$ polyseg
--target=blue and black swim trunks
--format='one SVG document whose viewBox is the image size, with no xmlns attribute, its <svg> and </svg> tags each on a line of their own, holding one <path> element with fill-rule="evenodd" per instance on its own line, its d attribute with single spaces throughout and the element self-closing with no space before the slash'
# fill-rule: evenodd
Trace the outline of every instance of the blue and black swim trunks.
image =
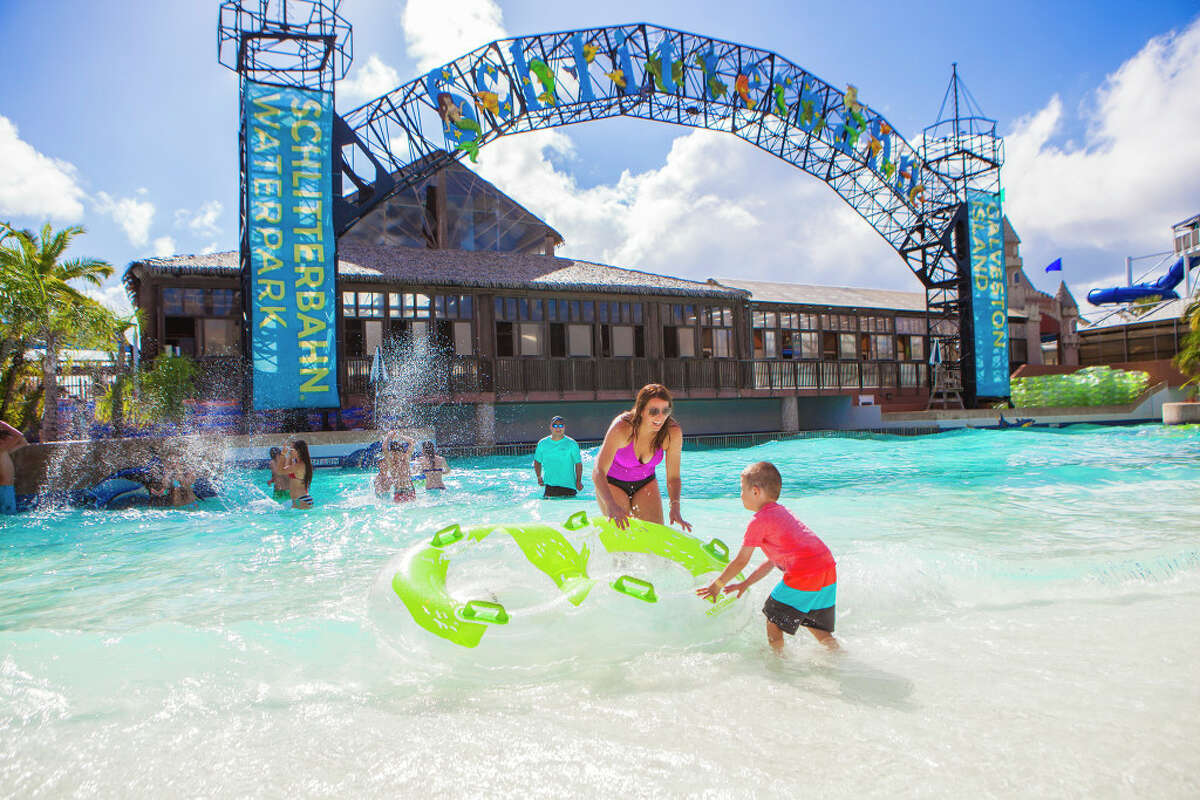
<svg viewBox="0 0 1200 800">
<path fill-rule="evenodd" d="M 836 582 L 836 569 L 832 568 L 821 572 L 802 576 L 786 575 L 773 590 L 764 605 L 763 612 L 767 619 L 787 634 L 794 635 L 801 626 L 808 627 L 832 633 L 835 626 Z"/>
</svg>

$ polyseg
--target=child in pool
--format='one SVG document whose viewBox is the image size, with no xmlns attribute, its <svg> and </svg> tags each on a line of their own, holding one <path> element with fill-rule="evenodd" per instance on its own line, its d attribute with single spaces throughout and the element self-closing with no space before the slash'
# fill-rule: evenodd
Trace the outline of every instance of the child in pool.
<svg viewBox="0 0 1200 800">
<path fill-rule="evenodd" d="M 768 642 L 777 654 L 783 650 L 783 632 L 793 636 L 801 626 L 807 627 L 816 639 L 830 649 L 838 649 L 839 645 L 833 635 L 835 618 L 836 582 L 836 563 L 828 548 L 812 531 L 778 503 L 782 482 L 778 469 L 769 462 L 758 462 L 746 468 L 741 475 L 741 497 L 744 507 L 755 513 L 745 532 L 742 548 L 718 578 L 708 586 L 696 591 L 700 597 L 715 600 L 721 592 L 737 592 L 738 597 L 777 566 L 784 572 L 783 578 L 771 593 L 762 610 L 766 617 Z M 761 565 L 744 581 L 726 585 L 727 581 L 747 565 L 756 547 L 761 547 L 768 560 Z"/>
<path fill-rule="evenodd" d="M 416 499 L 415 487 L 411 474 L 411 462 L 412 440 L 398 432 L 392 431 L 385 437 L 386 445 L 382 457 L 387 463 L 387 471 L 393 491 L 392 498 L 395 503 L 409 502 Z"/>
<path fill-rule="evenodd" d="M 156 477 L 148 487 L 152 500 L 155 504 L 173 507 L 193 507 L 198 501 L 193 489 L 196 476 L 187 466 L 182 455 L 172 448 L 163 453 Z"/>
<path fill-rule="evenodd" d="M 312 480 L 312 465 L 307 443 L 303 440 L 295 440 L 285 452 L 284 466 L 287 471 L 289 495 L 292 501 L 292 508 L 307 510 L 313 508 L 313 499 L 310 493 L 310 488 Z"/>
<path fill-rule="evenodd" d="M 423 443 L 418 461 L 418 465 L 424 474 L 426 491 L 447 489 L 441 477 L 449 470 L 448 461 L 437 453 L 435 443 L 427 440 Z"/>
<path fill-rule="evenodd" d="M 278 447 L 270 447 L 269 452 L 269 462 L 268 466 L 271 473 L 267 485 L 273 487 L 273 494 L 277 500 L 289 496 L 289 480 L 284 464 L 283 450 Z"/>
<path fill-rule="evenodd" d="M 0 421 L 0 514 L 16 514 L 15 477 L 15 469 L 10 453 L 26 445 L 26 439 L 19 431 L 7 423 Z"/>
</svg>

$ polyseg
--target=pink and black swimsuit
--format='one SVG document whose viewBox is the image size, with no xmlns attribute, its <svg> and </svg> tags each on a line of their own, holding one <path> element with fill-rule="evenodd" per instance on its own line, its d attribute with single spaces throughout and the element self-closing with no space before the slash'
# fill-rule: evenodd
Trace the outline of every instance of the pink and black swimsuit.
<svg viewBox="0 0 1200 800">
<path fill-rule="evenodd" d="M 634 442 L 632 438 L 628 445 L 617 450 L 606 475 L 608 483 L 619 488 L 626 493 L 631 500 L 640 489 L 656 479 L 655 468 L 664 458 L 664 449 L 658 448 L 647 463 L 642 463 L 636 455 Z"/>
</svg>

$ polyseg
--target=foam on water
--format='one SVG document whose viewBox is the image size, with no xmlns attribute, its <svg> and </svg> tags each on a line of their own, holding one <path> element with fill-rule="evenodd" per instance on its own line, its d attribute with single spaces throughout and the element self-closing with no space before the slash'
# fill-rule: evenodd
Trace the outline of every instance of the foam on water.
<svg viewBox="0 0 1200 800">
<path fill-rule="evenodd" d="M 919 438 L 814 439 L 684 454 L 684 513 L 699 534 L 736 544 L 749 516 L 737 499 L 737 473 L 750 460 L 772 459 L 785 476 L 785 503 L 829 543 L 839 561 L 838 633 L 846 650 L 830 655 L 804 635 L 788 642 L 788 658 L 770 656 L 757 610 L 771 582 L 756 585 L 741 617 L 716 630 L 607 591 L 567 609 L 498 538 L 475 559 L 451 567 L 456 584 L 543 610 L 537 621 L 467 652 L 413 630 L 380 585 L 391 559 L 449 522 L 561 521 L 590 502 L 538 500 L 527 456 L 454 462 L 447 492 L 401 507 L 375 504 L 367 474 L 318 471 L 312 488 L 320 507 L 310 514 L 277 511 L 261 491 L 261 475 L 237 474 L 202 511 L 53 511 L 0 523 L 0 795 L 524 796 L 733 794 L 790 795 L 1196 796 L 1200 771 L 1200 627 L 1200 434 L 1145 428 L 978 431 Z M 682 598 L 688 581 L 660 565 L 637 564 Z"/>
</svg>

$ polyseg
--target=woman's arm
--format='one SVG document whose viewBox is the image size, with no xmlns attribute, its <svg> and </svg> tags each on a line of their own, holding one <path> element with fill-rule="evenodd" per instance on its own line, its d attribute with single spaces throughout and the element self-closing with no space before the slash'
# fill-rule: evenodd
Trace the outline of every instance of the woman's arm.
<svg viewBox="0 0 1200 800">
<path fill-rule="evenodd" d="M 630 424 L 621 417 L 616 417 L 607 432 L 600 451 L 595 460 L 592 475 L 595 488 L 596 498 L 603 515 L 611 517 L 618 514 L 621 510 L 612 504 L 607 479 L 607 473 L 612 464 L 616 451 L 622 446 L 623 440 L 627 439 L 631 428 Z"/>
<path fill-rule="evenodd" d="M 667 486 L 670 505 L 669 516 L 669 522 L 678 524 L 683 530 L 690 531 L 692 526 L 683 519 L 680 512 L 681 490 L 681 466 L 682 430 L 676 423 L 669 430 L 665 458 L 666 464 Z"/>
</svg>

